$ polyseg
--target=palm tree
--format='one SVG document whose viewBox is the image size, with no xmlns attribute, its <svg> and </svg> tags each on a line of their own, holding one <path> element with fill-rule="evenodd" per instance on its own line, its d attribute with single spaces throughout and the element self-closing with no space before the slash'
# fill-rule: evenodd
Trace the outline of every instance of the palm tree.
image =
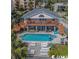
<svg viewBox="0 0 79 59">
<path fill-rule="evenodd" d="M 20 5 L 19 10 L 20 11 L 24 11 L 23 5 Z"/>
<path fill-rule="evenodd" d="M 33 4 L 32 0 L 29 0 L 29 5 L 28 3 L 29 9 L 30 10 L 34 9 L 33 8 Z"/>
<path fill-rule="evenodd" d="M 48 0 L 47 6 L 46 7 L 50 9 L 51 11 L 52 9 L 52 5 L 57 1 L 55 0 Z"/>
<path fill-rule="evenodd" d="M 12 23 L 19 23 L 20 22 L 20 18 L 24 13 L 24 11 L 19 11 L 13 10 L 11 13 L 11 17 Z M 22 7 L 21 8 L 22 10 Z"/>
<path fill-rule="evenodd" d="M 16 23 L 16 21 L 20 16 L 20 15 L 17 11 L 13 10 L 11 14 L 11 18 L 13 19 L 17 19 L 15 21 Z"/>
<path fill-rule="evenodd" d="M 16 34 L 12 32 L 11 35 L 11 58 L 14 59 L 25 59 L 27 55 L 27 47 L 23 44 L 21 40 L 17 39 Z"/>
<path fill-rule="evenodd" d="M 35 8 L 39 5 L 39 1 L 41 0 L 35 0 Z"/>
<path fill-rule="evenodd" d="M 59 56 L 68 56 L 68 46 L 66 45 L 58 45 L 56 48 L 55 46 L 49 50 L 48 54 L 51 58 L 52 55 Z"/>
</svg>

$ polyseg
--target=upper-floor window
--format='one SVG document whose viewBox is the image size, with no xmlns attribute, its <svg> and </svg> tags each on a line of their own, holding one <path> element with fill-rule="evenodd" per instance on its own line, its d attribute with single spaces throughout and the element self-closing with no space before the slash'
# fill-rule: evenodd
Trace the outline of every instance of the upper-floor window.
<svg viewBox="0 0 79 59">
<path fill-rule="evenodd" d="M 66 6 L 58 6 L 58 11 L 64 11 L 65 7 Z"/>
<path fill-rule="evenodd" d="M 44 15 L 39 15 L 39 17 L 44 17 Z"/>
<path fill-rule="evenodd" d="M 26 7 L 26 6 L 27 5 L 23 6 Z"/>
<path fill-rule="evenodd" d="M 23 0 L 25 1 L 27 0 Z"/>
<path fill-rule="evenodd" d="M 27 2 L 24 2 L 24 4 L 27 4 Z"/>
</svg>

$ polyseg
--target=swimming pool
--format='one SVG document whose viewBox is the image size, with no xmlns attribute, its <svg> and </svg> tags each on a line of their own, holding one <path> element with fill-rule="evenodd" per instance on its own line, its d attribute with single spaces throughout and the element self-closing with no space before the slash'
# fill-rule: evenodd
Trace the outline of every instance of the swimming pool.
<svg viewBox="0 0 79 59">
<path fill-rule="evenodd" d="M 23 41 L 50 41 L 54 39 L 55 38 L 57 37 L 55 35 L 45 34 L 25 34 L 21 36 L 20 36 Z"/>
</svg>

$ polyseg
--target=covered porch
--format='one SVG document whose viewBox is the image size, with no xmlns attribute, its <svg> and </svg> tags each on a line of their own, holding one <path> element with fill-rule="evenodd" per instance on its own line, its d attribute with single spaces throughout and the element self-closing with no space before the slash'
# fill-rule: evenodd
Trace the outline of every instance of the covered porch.
<svg viewBox="0 0 79 59">
<path fill-rule="evenodd" d="M 59 31 L 61 35 L 62 34 L 64 33 L 64 28 L 63 24 L 60 23 L 56 20 L 58 19 L 55 19 L 51 20 L 53 19 L 42 20 L 38 20 L 26 19 L 28 20 L 24 20 L 18 23 L 14 26 L 12 30 L 16 32 L 19 31 L 17 32 L 24 32 L 22 31 L 33 32 L 37 32 L 41 31 L 48 32 L 55 31 Z M 16 28 L 17 30 L 15 30 Z M 16 25 L 17 25 L 17 26 L 16 27 Z M 17 27 L 18 27 L 18 28 L 17 29 Z M 18 30 L 18 29 L 19 29 L 20 30 Z"/>
<path fill-rule="evenodd" d="M 27 26 L 26 28 L 29 33 L 29 31 L 33 31 L 37 32 L 42 31 L 46 32 L 57 31 L 59 29 L 55 26 Z"/>
</svg>

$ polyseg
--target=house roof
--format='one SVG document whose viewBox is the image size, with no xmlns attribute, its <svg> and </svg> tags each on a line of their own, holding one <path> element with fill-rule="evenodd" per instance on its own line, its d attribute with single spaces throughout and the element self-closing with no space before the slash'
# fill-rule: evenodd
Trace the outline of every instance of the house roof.
<svg viewBox="0 0 79 59">
<path fill-rule="evenodd" d="M 40 8 L 36 9 L 32 9 L 34 10 L 28 12 L 24 14 L 21 18 L 26 19 L 27 19 L 33 16 L 37 15 L 41 13 L 43 13 L 51 17 L 60 18 L 60 16 L 53 12 L 48 10 L 48 9 L 43 8 L 39 9 Z"/>
</svg>

